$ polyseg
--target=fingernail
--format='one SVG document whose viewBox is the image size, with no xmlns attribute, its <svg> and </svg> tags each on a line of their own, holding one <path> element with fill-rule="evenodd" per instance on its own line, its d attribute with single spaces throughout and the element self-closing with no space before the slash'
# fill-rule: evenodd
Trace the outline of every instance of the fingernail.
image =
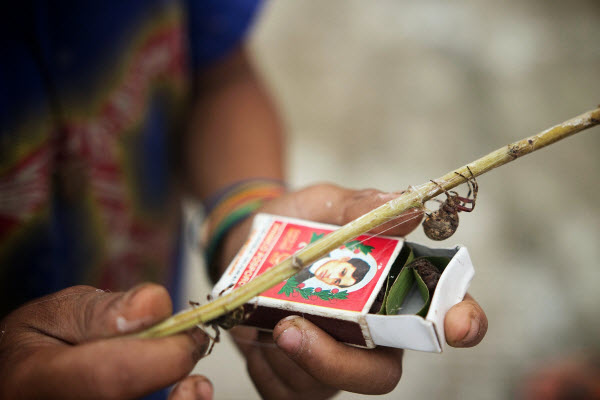
<svg viewBox="0 0 600 400">
<path fill-rule="evenodd" d="M 464 337 L 460 340 L 460 344 L 465 345 L 466 345 L 472 342 L 476 339 L 478 335 L 480 330 L 480 326 L 479 319 L 475 318 L 471 318 L 470 323 L 470 327 L 468 331 Z"/>
<path fill-rule="evenodd" d="M 204 400 L 208 399 L 212 399 L 213 395 L 213 389 L 212 385 L 209 381 L 205 380 L 200 380 L 196 382 L 195 386 L 195 390 L 198 397 L 197 398 Z"/>
<path fill-rule="evenodd" d="M 280 321 L 280 323 L 288 321 L 290 321 L 294 320 L 301 317 L 297 315 L 290 315 L 286 317 Z"/>
<path fill-rule="evenodd" d="M 194 348 L 192 352 L 192 356 L 194 360 L 199 360 L 205 356 L 207 351 L 210 344 L 210 339 L 208 339 L 206 333 L 199 328 L 195 328 L 189 333 L 194 342 Z"/>
<path fill-rule="evenodd" d="M 300 318 L 300 316 L 293 314 L 281 319 L 274 330 L 277 330 L 277 328 L 286 325 L 284 326 L 289 326 L 289 324 L 286 324 L 286 322 L 294 320 L 298 318 Z M 277 343 L 278 340 L 280 335 L 288 328 L 286 327 L 278 336 L 274 337 L 274 341 Z"/>
<path fill-rule="evenodd" d="M 276 338 L 276 344 L 289 355 L 296 355 L 299 351 L 301 347 L 302 341 L 302 333 L 297 326 L 292 323 Z"/>
</svg>

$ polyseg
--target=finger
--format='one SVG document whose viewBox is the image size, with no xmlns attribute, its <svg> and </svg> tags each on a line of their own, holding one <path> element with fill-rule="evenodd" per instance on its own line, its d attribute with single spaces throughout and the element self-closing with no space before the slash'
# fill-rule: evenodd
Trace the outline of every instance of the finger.
<svg viewBox="0 0 600 400">
<path fill-rule="evenodd" d="M 249 373 L 257 389 L 263 398 L 270 399 L 288 398 L 293 393 L 301 393 L 304 399 L 308 393 L 311 398 L 328 398 L 334 395 L 338 390 L 323 386 L 286 355 L 275 344 L 271 334 L 260 332 L 257 329 L 243 326 L 237 326 L 230 331 L 233 339 L 247 360 Z"/>
<path fill-rule="evenodd" d="M 372 189 L 364 189 L 366 190 L 354 191 L 350 195 L 343 198 L 341 206 L 343 210 L 343 224 L 347 223 L 388 202 L 400 196 L 403 193 L 387 193 Z M 388 235 L 405 236 L 413 230 L 420 224 L 423 214 L 422 210 L 414 208 L 408 210 L 397 217 L 371 230 L 371 233 L 383 233 Z"/>
<path fill-rule="evenodd" d="M 258 339 L 258 330 L 252 327 L 240 325 L 238 325 L 229 330 L 229 332 L 231 337 L 234 341 L 239 350 L 241 351 L 244 356 L 255 347 L 254 345 Z"/>
<path fill-rule="evenodd" d="M 488 321 L 484 311 L 474 299 L 468 293 L 462 302 L 455 305 L 447 312 L 444 323 L 445 333 L 447 343 L 454 347 L 471 347 L 476 345 L 481 342 L 487 331 L 488 325 Z"/>
<path fill-rule="evenodd" d="M 210 381 L 206 377 L 199 375 L 192 375 L 187 377 L 176 385 L 176 386 L 170 394 L 168 398 L 170 400 L 209 400 L 213 398 L 213 387 Z"/>
<path fill-rule="evenodd" d="M 254 383 L 258 391 L 263 399 L 281 399 L 288 398 L 290 393 L 289 389 L 279 378 L 270 364 L 263 354 L 262 347 L 266 344 L 256 341 L 256 345 L 247 348 L 247 352 L 245 353 L 247 364 L 247 369 L 250 377 Z"/>
<path fill-rule="evenodd" d="M 313 377 L 301 368 L 298 364 L 293 361 L 282 351 L 274 343 L 272 335 L 267 333 L 261 333 L 259 337 L 259 343 L 263 344 L 260 348 L 261 355 L 269 364 L 280 381 L 294 392 L 304 391 L 308 391 L 311 386 L 322 386 L 320 385 L 314 385 L 317 383 Z"/>
<path fill-rule="evenodd" d="M 394 389 L 402 375 L 402 350 L 382 347 L 370 350 L 351 347 L 338 342 L 304 318 L 293 316 L 280 321 L 273 333 L 277 345 L 292 359 L 314 378 L 327 385 L 343 390 L 366 394 L 382 394 L 387 393 Z"/>
<path fill-rule="evenodd" d="M 261 394 L 265 397 L 277 399 L 280 398 L 290 398 L 290 394 L 298 394 L 297 398 L 310 398 L 315 399 L 332 397 L 337 391 L 337 389 L 327 386 L 313 377 L 292 360 L 280 349 L 274 343 L 272 335 L 267 333 L 261 332 L 258 337 L 259 344 L 256 348 L 259 355 L 260 362 L 264 364 L 261 368 L 255 370 L 260 371 L 266 368 L 270 369 L 268 376 L 264 376 L 260 373 L 254 374 L 256 378 L 255 383 L 262 387 Z M 288 393 L 283 397 L 281 393 Z"/>
<path fill-rule="evenodd" d="M 287 398 L 288 391 L 284 384 L 280 381 L 267 361 L 263 356 L 258 346 L 255 346 L 245 353 L 248 373 L 262 399 L 282 399 Z"/>
<path fill-rule="evenodd" d="M 327 184 L 323 184 L 310 187 L 298 192 L 296 199 L 297 208 L 302 218 L 317 220 L 321 222 L 343 225 L 396 198 L 403 193 L 387 193 L 372 189 L 358 190 L 345 189 L 335 185 Z M 422 218 L 422 211 L 418 209 L 410 209 L 399 216 L 372 230 L 373 233 L 384 233 L 390 235 L 404 236 L 412 231 L 419 225 Z"/>
<path fill-rule="evenodd" d="M 334 395 L 337 390 L 325 386 L 316 380 L 282 352 L 274 343 L 271 335 L 260 332 L 256 338 L 253 346 L 248 348 L 245 354 L 247 361 L 249 374 L 262 398 L 267 399 L 280 399 L 329 398 Z"/>
<path fill-rule="evenodd" d="M 15 378 L 28 398 L 55 398 L 68 399 L 82 398 L 93 399 L 97 398 L 108 399 L 136 398 L 173 384 L 187 375 L 206 351 L 208 344 L 208 339 L 199 329 L 193 331 L 159 339 L 116 338 L 92 342 L 68 348 L 60 347 L 49 347 L 39 351 L 34 362 L 26 359 L 22 365 L 29 365 L 25 372 Z"/>
<path fill-rule="evenodd" d="M 86 286 L 77 286 L 66 289 L 44 298 L 30 305 L 25 309 L 29 313 L 35 313 L 35 318 L 29 319 L 36 322 L 34 328 L 50 336 L 71 344 L 133 332 L 137 331 L 154 324 L 169 316 L 172 311 L 172 304 L 168 293 L 164 287 L 154 284 L 147 283 L 135 287 L 127 292 L 112 293 Z"/>
</svg>

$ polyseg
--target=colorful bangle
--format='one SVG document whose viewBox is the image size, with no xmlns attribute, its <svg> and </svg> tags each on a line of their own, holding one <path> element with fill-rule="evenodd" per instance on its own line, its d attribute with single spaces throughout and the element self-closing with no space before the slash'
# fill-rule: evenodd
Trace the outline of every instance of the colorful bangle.
<svg viewBox="0 0 600 400">
<path fill-rule="evenodd" d="M 208 266 L 212 267 L 215 255 L 221 241 L 231 229 L 244 220 L 260 207 L 266 201 L 281 196 L 286 190 L 284 185 L 281 181 L 264 179 L 252 179 L 235 183 L 220 191 L 215 195 L 204 201 L 205 208 L 207 217 L 203 227 L 202 242 L 204 248 Z"/>
</svg>

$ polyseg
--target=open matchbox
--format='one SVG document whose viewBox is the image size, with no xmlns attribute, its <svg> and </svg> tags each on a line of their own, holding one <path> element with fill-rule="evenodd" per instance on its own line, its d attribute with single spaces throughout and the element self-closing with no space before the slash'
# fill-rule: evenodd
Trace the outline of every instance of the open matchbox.
<svg viewBox="0 0 600 400">
<path fill-rule="evenodd" d="M 417 244 L 409 243 L 415 256 L 449 257 L 449 261 L 442 273 L 425 317 L 415 314 L 423 307 L 424 302 L 415 285 L 407 295 L 396 315 L 378 315 L 378 295 L 386 283 L 387 275 L 405 243 L 402 238 L 364 234 L 347 243 L 293 277 L 264 292 L 247 303 L 246 308 L 251 312 L 244 324 L 271 331 L 281 319 L 293 314 L 299 315 L 311 321 L 339 341 L 360 347 L 373 348 L 377 345 L 431 352 L 442 352 L 446 345 L 444 333 L 444 318 L 447 311 L 463 299 L 474 274 L 474 270 L 467 249 L 461 246 L 450 249 L 433 249 Z M 260 214 L 255 217 L 249 237 L 212 291 L 216 297 L 222 292 L 241 286 L 310 243 L 335 230 L 337 226 L 266 214 Z"/>
</svg>

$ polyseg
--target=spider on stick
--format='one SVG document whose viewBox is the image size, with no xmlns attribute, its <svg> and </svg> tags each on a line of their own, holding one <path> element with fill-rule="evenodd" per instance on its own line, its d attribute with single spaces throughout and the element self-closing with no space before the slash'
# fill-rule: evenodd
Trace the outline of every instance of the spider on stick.
<svg viewBox="0 0 600 400">
<path fill-rule="evenodd" d="M 478 191 L 478 185 L 474 175 L 468 165 L 467 168 L 472 177 L 468 178 L 458 172 L 454 172 L 465 179 L 469 187 L 469 191 L 466 197 L 462 197 L 455 191 L 447 191 L 435 181 L 430 181 L 443 190 L 447 197 L 444 203 L 437 199 L 441 204 L 438 210 L 428 214 L 423 223 L 424 232 L 428 238 L 438 241 L 444 240 L 452 236 L 457 229 L 459 224 L 459 218 L 458 214 L 460 211 L 471 212 L 474 210 Z"/>
<path fill-rule="evenodd" d="M 257 309 L 257 303 L 255 303 L 253 309 L 247 312 L 244 306 L 239 307 L 226 314 L 221 316 L 205 324 L 196 325 L 200 329 L 208 336 L 211 341 L 211 343 L 205 355 L 206 356 L 211 354 L 215 344 L 220 342 L 220 328 L 228 330 L 242 323 L 249 318 L 249 316 Z M 188 304 L 194 308 L 199 307 L 201 303 L 189 300 Z M 234 285 L 230 285 L 219 293 L 219 297 L 225 292 L 233 287 Z M 210 335 L 206 330 L 207 327 L 213 328 L 214 335 Z M 207 298 L 208 301 L 212 301 L 213 297 L 209 294 Z"/>
</svg>

